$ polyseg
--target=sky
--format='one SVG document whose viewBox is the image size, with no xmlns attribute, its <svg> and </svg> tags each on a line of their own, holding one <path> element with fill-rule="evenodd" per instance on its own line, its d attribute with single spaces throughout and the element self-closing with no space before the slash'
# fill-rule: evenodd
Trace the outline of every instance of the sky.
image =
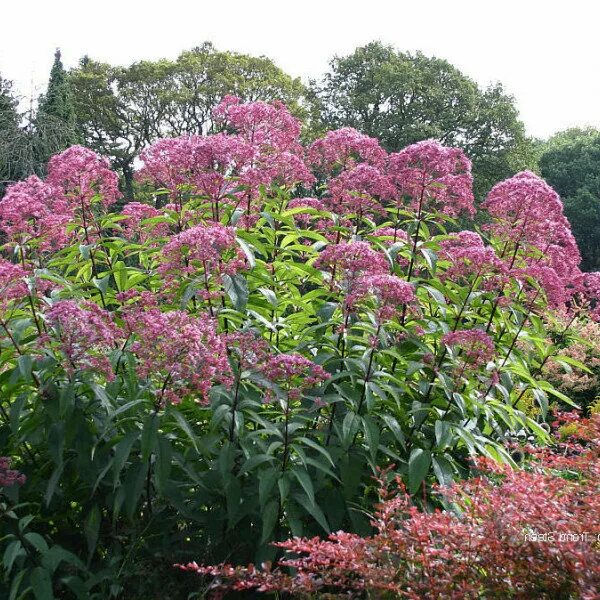
<svg viewBox="0 0 600 600">
<path fill-rule="evenodd" d="M 0 7 L 0 75 L 14 81 L 16 89 L 26 97 L 44 90 L 56 47 L 60 47 L 66 67 L 75 66 L 84 53 L 103 62 L 126 65 L 141 59 L 175 58 L 181 51 L 211 40 L 218 49 L 268 56 L 291 75 L 306 78 L 322 75 L 333 55 L 344 55 L 373 39 L 391 44 L 403 51 L 417 51 L 448 60 L 483 86 L 499 80 L 514 97 L 528 133 L 542 138 L 572 126 L 600 126 L 600 3 L 596 0 L 416 0 L 246 0 L 173 0 L 165 1 L 147 0 L 27 0 L 7 3 Z"/>
</svg>

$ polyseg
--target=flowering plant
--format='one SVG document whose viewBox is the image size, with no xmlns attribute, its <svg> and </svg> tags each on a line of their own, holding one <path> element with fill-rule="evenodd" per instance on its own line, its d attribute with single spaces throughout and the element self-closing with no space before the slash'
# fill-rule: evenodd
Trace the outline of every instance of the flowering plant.
<svg viewBox="0 0 600 600">
<path fill-rule="evenodd" d="M 375 140 L 350 129 L 331 132 L 305 149 L 299 142 L 300 125 L 282 104 L 243 103 L 227 97 L 214 113 L 224 133 L 159 141 L 143 152 L 139 180 L 153 190 L 152 203 L 130 203 L 119 213 L 117 178 L 103 159 L 77 145 L 50 160 L 46 181 L 33 179 L 10 188 L 0 204 L 3 255 L 0 261 L 0 351 L 1 455 L 10 456 L 27 480 L 10 497 L 40 506 L 35 521 L 43 538 L 76 556 L 87 554 L 87 564 L 35 563 L 22 544 L 7 569 L 15 595 L 40 578 L 49 585 L 99 595 L 129 593 L 160 556 L 176 563 L 199 557 L 212 562 L 274 559 L 277 550 L 270 542 L 343 529 L 368 533 L 372 475 L 393 463 L 413 502 L 426 506 L 435 488 L 470 474 L 474 456 L 516 466 L 509 443 L 519 432 L 545 444 L 549 398 L 567 405 L 573 401 L 541 376 L 552 359 L 586 369 L 574 356 L 563 356 L 561 342 L 549 343 L 544 317 L 552 310 L 584 322 L 599 316 L 596 278 L 578 272 L 579 256 L 556 194 L 531 172 L 498 184 L 484 203 L 492 220 L 481 234 L 459 231 L 455 218 L 475 213 L 469 159 L 461 152 L 428 140 L 389 156 Z M 532 397 L 538 411 L 522 411 L 523 399 Z"/>
</svg>

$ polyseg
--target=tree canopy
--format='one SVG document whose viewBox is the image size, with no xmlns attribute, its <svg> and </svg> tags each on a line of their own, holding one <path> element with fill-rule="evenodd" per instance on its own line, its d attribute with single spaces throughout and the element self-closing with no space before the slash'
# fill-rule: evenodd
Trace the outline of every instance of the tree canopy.
<svg viewBox="0 0 600 600">
<path fill-rule="evenodd" d="M 494 84 L 484 90 L 447 61 L 419 54 L 404 53 L 379 42 L 373 42 L 356 50 L 348 56 L 336 57 L 330 62 L 330 69 L 320 81 L 311 83 L 316 105 L 314 116 L 322 129 L 350 126 L 379 139 L 388 151 L 397 151 L 409 144 L 428 138 L 434 138 L 445 144 L 458 146 L 464 149 L 473 161 L 476 180 L 476 195 L 480 196 L 487 192 L 493 183 L 531 165 L 533 159 L 532 146 L 526 136 L 512 97 L 506 94 L 500 84 Z"/>
<path fill-rule="evenodd" d="M 565 205 L 565 212 L 572 225 L 573 232 L 578 242 L 582 256 L 582 265 L 585 270 L 597 270 L 600 266 L 600 131 L 591 128 L 585 129 L 573 128 L 555 135 L 544 145 L 539 162 L 541 173 L 562 197 Z"/>
<path fill-rule="evenodd" d="M 142 148 L 160 137 L 190 134 L 205 134 L 213 129 L 211 111 L 225 95 L 233 94 L 245 101 L 262 100 L 269 101 L 277 99 L 286 103 L 296 115 L 302 113 L 301 102 L 305 89 L 302 83 L 286 74 L 269 59 L 230 52 L 217 51 L 209 42 L 183 53 L 175 60 L 141 61 L 126 67 L 117 67 L 95 61 L 86 56 L 70 74 L 78 127 L 82 132 L 86 145 L 111 158 L 114 166 L 120 170 L 124 177 L 126 197 L 132 197 L 133 163 Z"/>
</svg>

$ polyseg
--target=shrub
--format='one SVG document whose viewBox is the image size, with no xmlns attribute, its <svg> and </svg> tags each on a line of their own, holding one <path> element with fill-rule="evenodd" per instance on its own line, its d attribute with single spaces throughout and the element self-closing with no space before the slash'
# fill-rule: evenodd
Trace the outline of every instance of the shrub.
<svg viewBox="0 0 600 600">
<path fill-rule="evenodd" d="M 437 490 L 449 510 L 425 512 L 416 510 L 398 475 L 390 480 L 389 468 L 377 478 L 381 502 L 377 505 L 372 523 L 376 533 L 365 537 L 339 531 L 325 539 L 294 538 L 277 544 L 288 554 L 275 569 L 263 564 L 263 570 L 226 565 L 202 567 L 192 563 L 180 568 L 213 578 L 212 593 L 219 596 L 228 590 L 290 593 L 295 598 L 327 593 L 329 597 L 420 598 L 597 598 L 600 587 L 600 415 L 577 424 L 573 440 L 561 443 L 552 451 L 534 451 L 525 470 L 515 470 L 484 458 L 475 460 L 478 474 L 474 478 Z"/>
</svg>

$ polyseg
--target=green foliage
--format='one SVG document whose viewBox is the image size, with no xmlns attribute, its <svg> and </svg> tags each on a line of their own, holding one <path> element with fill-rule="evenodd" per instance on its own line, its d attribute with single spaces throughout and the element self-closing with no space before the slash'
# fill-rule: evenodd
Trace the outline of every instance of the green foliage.
<svg viewBox="0 0 600 600">
<path fill-rule="evenodd" d="M 539 162 L 541 173 L 562 197 L 565 205 L 565 213 L 570 221 L 582 255 L 582 269 L 589 271 L 600 269 L 600 131 L 592 129 L 572 129 L 557 134 L 544 144 Z"/>
<path fill-rule="evenodd" d="M 428 57 L 420 53 L 412 54 L 403 53 L 379 42 L 372 42 L 356 50 L 348 56 L 336 57 L 330 62 L 330 71 L 318 82 L 313 84 L 314 104 L 313 118 L 316 130 L 350 126 L 379 139 L 387 151 L 397 151 L 410 144 L 424 139 L 433 138 L 444 144 L 458 146 L 464 149 L 473 162 L 476 196 L 482 198 L 494 183 L 534 164 L 534 154 L 531 140 L 527 139 L 512 97 L 507 95 L 500 84 L 495 84 L 482 91 L 473 81 L 445 60 Z"/>
</svg>

